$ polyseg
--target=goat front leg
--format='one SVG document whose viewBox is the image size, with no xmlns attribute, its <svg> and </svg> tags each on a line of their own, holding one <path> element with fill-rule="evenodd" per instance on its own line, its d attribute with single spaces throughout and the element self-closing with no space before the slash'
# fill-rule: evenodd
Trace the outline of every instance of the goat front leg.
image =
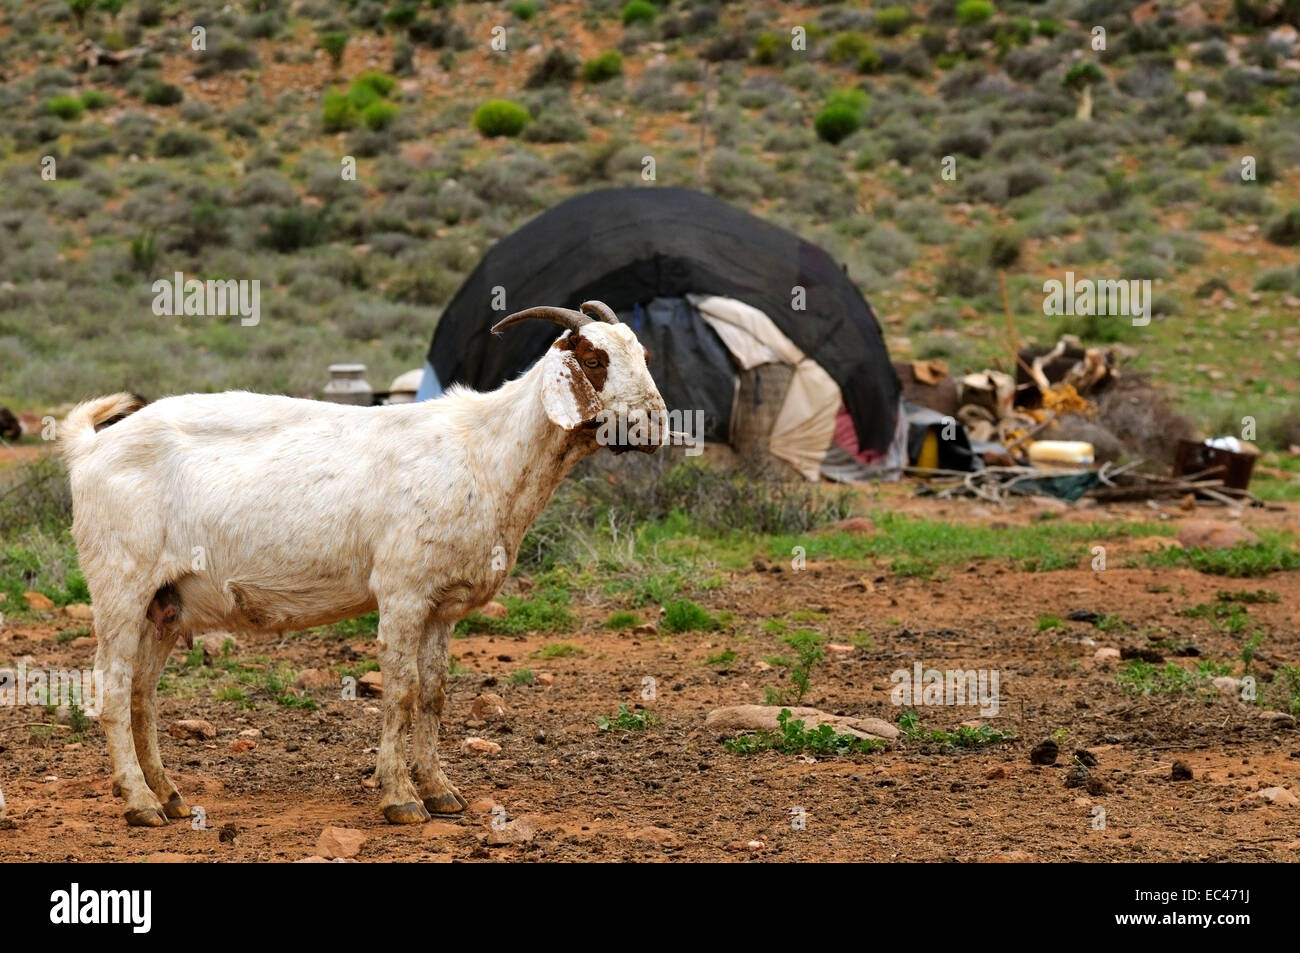
<svg viewBox="0 0 1300 953">
<path fill-rule="evenodd" d="M 432 621 L 426 624 L 419 648 L 419 675 L 420 693 L 413 734 L 414 778 L 424 806 L 430 813 L 445 814 L 459 813 L 467 807 L 467 802 L 447 779 L 440 766 L 437 749 L 438 734 L 447 692 L 448 646 L 453 626 L 450 622 Z"/>
<path fill-rule="evenodd" d="M 136 673 L 131 686 L 131 722 L 135 751 L 149 787 L 162 803 L 164 812 L 168 818 L 177 819 L 190 816 L 190 809 L 164 770 L 158 743 L 156 717 L 156 696 L 158 683 L 177 638 L 177 632 L 160 630 L 161 640 L 146 637 L 141 639 L 137 652 Z"/>
<path fill-rule="evenodd" d="M 430 819 L 409 776 L 406 758 L 407 733 L 411 726 L 419 695 L 418 649 L 423 627 L 423 613 L 415 615 L 396 607 L 386 608 L 381 603 L 379 633 L 381 645 L 380 663 L 383 680 L 384 723 L 377 761 L 376 778 L 382 793 L 381 804 L 385 818 L 392 824 L 421 823 Z"/>
</svg>

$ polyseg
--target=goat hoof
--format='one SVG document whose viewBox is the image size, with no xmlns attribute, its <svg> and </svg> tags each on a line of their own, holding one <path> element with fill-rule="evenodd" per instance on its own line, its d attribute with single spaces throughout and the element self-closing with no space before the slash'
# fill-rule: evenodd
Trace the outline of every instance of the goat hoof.
<svg viewBox="0 0 1300 953">
<path fill-rule="evenodd" d="M 125 816 L 128 825 L 134 827 L 166 827 L 167 821 L 162 812 L 154 808 L 139 808 L 126 811 Z"/>
<path fill-rule="evenodd" d="M 432 814 L 452 814 L 459 813 L 465 810 L 467 806 L 465 799 L 455 792 L 444 792 L 437 795 L 424 798 L 423 803 L 425 808 Z"/>
<path fill-rule="evenodd" d="M 176 819 L 185 818 L 190 816 L 191 812 L 189 807 L 179 793 L 173 793 L 164 805 L 163 809 L 167 818 Z"/>
<path fill-rule="evenodd" d="M 392 824 L 413 824 L 422 823 L 430 820 L 430 815 L 420 803 L 413 801 L 398 805 L 387 805 L 383 810 L 386 820 Z"/>
</svg>

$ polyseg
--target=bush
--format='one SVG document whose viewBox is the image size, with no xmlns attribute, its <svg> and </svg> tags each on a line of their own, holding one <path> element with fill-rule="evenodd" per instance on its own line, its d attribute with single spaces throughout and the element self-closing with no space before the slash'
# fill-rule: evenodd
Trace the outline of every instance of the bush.
<svg viewBox="0 0 1300 953">
<path fill-rule="evenodd" d="M 182 157 L 194 155 L 209 149 L 213 146 L 208 139 L 199 133 L 183 128 L 173 128 L 165 131 L 160 135 L 155 148 L 155 154 L 160 157 Z"/>
<path fill-rule="evenodd" d="M 1190 144 L 1203 145 L 1218 145 L 1239 144 L 1245 140 L 1245 135 L 1241 128 L 1231 119 L 1212 112 L 1202 112 L 1187 134 L 1187 139 Z"/>
<path fill-rule="evenodd" d="M 94 111 L 105 108 L 113 102 L 112 97 L 98 90 L 91 89 L 83 93 L 80 98 L 80 102 L 86 109 Z"/>
<path fill-rule="evenodd" d="M 781 38 L 772 33 L 763 33 L 756 38 L 753 53 L 753 59 L 755 63 L 762 65 L 771 65 L 780 59 L 784 51 L 784 44 Z"/>
<path fill-rule="evenodd" d="M 47 114 L 52 115 L 64 120 L 72 121 L 80 118 L 85 108 L 83 102 L 77 97 L 65 95 L 53 97 L 46 102 L 44 110 Z"/>
<path fill-rule="evenodd" d="M 579 64 L 578 59 L 561 47 L 553 47 L 529 75 L 525 83 L 525 88 L 538 88 L 553 84 L 562 84 L 570 82 L 575 78 Z"/>
<path fill-rule="evenodd" d="M 175 85 L 159 81 L 152 81 L 146 88 L 142 98 L 146 104 L 158 106 L 172 106 L 180 103 L 184 98 L 181 90 Z"/>
<path fill-rule="evenodd" d="M 367 128 L 377 131 L 387 129 L 397 117 L 399 111 L 397 105 L 379 100 L 367 106 L 361 113 L 361 120 Z"/>
<path fill-rule="evenodd" d="M 912 20 L 912 13 L 905 6 L 892 6 L 883 8 L 876 13 L 874 19 L 874 26 L 877 31 L 886 36 L 894 36 L 903 32 L 910 24 Z"/>
<path fill-rule="evenodd" d="M 991 19 L 996 11 L 994 5 L 986 0 L 961 0 L 956 9 L 956 17 L 959 25 L 968 27 L 980 25 Z"/>
<path fill-rule="evenodd" d="M 342 63 L 344 53 L 349 37 L 347 31 L 333 31 L 319 34 L 320 48 L 324 49 L 330 59 L 333 69 L 338 70 Z"/>
<path fill-rule="evenodd" d="M 326 241 L 328 229 L 324 210 L 293 208 L 270 213 L 263 221 L 264 230 L 259 239 L 260 243 L 282 253 L 288 253 Z"/>
<path fill-rule="evenodd" d="M 860 123 L 858 111 L 852 107 L 841 103 L 825 106 L 815 117 L 814 128 L 819 137 L 834 146 L 858 130 Z"/>
<path fill-rule="evenodd" d="M 511 11 L 513 16 L 521 21 L 527 21 L 533 18 L 538 11 L 538 5 L 532 0 L 521 0 L 511 6 Z"/>
<path fill-rule="evenodd" d="M 668 631 L 679 632 L 716 630 L 721 626 L 720 622 L 699 605 L 688 599 L 671 600 L 664 605 L 664 626 Z"/>
<path fill-rule="evenodd" d="M 831 42 L 827 51 L 827 59 L 833 63 L 855 62 L 870 45 L 864 36 L 858 33 L 846 32 L 837 35 Z"/>
<path fill-rule="evenodd" d="M 622 56 L 616 51 L 608 51 L 585 62 L 582 67 L 582 75 L 585 82 L 592 83 L 601 83 L 621 75 L 623 71 L 623 65 Z"/>
<path fill-rule="evenodd" d="M 1266 238 L 1275 244 L 1286 246 L 1300 245 L 1300 206 L 1293 206 L 1289 211 L 1269 223 L 1265 232 Z"/>
<path fill-rule="evenodd" d="M 500 136 L 513 137 L 519 135 L 531 119 L 525 108 L 511 101 L 498 99 L 485 102 L 475 110 L 472 120 L 474 126 L 481 135 L 491 138 Z"/>
<path fill-rule="evenodd" d="M 655 5 L 645 0 L 632 0 L 622 8 L 621 15 L 622 23 L 626 26 L 636 23 L 649 23 L 654 21 L 659 13 Z"/>
<path fill-rule="evenodd" d="M 353 128 L 358 122 L 358 112 L 347 94 L 335 90 L 327 92 L 323 100 L 322 111 L 323 130 L 328 133 L 334 133 Z"/>
<path fill-rule="evenodd" d="M 354 79 L 352 85 L 352 90 L 360 90 L 364 89 L 372 91 L 378 97 L 388 97 L 396 87 L 396 80 L 392 77 L 374 70 L 364 72 Z"/>
</svg>

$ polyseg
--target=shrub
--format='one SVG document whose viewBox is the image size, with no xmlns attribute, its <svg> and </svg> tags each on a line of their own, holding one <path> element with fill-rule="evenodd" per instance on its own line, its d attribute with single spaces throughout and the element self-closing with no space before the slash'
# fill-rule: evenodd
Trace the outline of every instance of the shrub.
<svg viewBox="0 0 1300 953">
<path fill-rule="evenodd" d="M 183 100 L 183 93 L 177 86 L 160 81 L 153 81 L 146 88 L 143 94 L 143 100 L 146 104 L 158 106 L 170 106 L 178 104 Z"/>
<path fill-rule="evenodd" d="M 607 51 L 592 59 L 586 61 L 582 67 L 582 75 L 584 80 L 589 83 L 601 83 L 621 75 L 623 71 L 623 65 L 622 56 L 616 51 Z"/>
<path fill-rule="evenodd" d="M 814 129 L 819 137 L 834 146 L 858 130 L 860 123 L 859 115 L 857 110 L 843 103 L 836 103 L 825 107 L 815 116 Z"/>
<path fill-rule="evenodd" d="M 346 31 L 331 31 L 320 34 L 319 39 L 321 48 L 325 50 L 334 69 L 338 70 L 342 63 L 344 52 L 348 42 L 349 36 Z"/>
<path fill-rule="evenodd" d="M 1287 246 L 1300 245 L 1300 205 L 1294 206 L 1283 215 L 1271 221 L 1268 225 L 1265 232 L 1266 238 L 1275 244 Z"/>
<path fill-rule="evenodd" d="M 622 23 L 626 26 L 636 23 L 646 23 L 653 22 L 658 14 L 657 8 L 647 0 L 632 0 L 622 8 L 621 15 Z"/>
<path fill-rule="evenodd" d="M 758 36 L 755 42 L 753 53 L 754 62 L 761 65 L 770 65 L 776 62 L 781 56 L 784 50 L 784 44 L 781 38 L 772 33 L 763 33 Z"/>
<path fill-rule="evenodd" d="M 567 83 L 573 80 L 577 72 L 579 62 L 576 57 L 560 47 L 553 47 L 529 75 L 525 83 L 526 88 L 538 88 L 553 84 Z"/>
<path fill-rule="evenodd" d="M 959 25 L 968 27 L 980 25 L 991 19 L 996 11 L 994 5 L 986 0 L 961 0 L 956 9 L 956 17 Z"/>
<path fill-rule="evenodd" d="M 364 72 L 353 80 L 352 86 L 353 90 L 367 89 L 372 91 L 377 97 L 388 97 L 396 87 L 396 80 L 392 77 L 374 70 Z"/>
<path fill-rule="evenodd" d="M 173 128 L 166 130 L 160 135 L 155 148 L 155 154 L 160 157 L 183 157 L 197 154 L 211 148 L 211 142 L 201 134 L 184 128 Z"/>
<path fill-rule="evenodd" d="M 719 629 L 720 622 L 699 605 L 688 599 L 672 600 L 664 605 L 664 624 L 666 629 L 673 632 L 681 632 Z"/>
<path fill-rule="evenodd" d="M 1212 112 L 1202 112 L 1189 131 L 1187 138 L 1189 143 L 1199 145 L 1218 145 L 1239 144 L 1245 140 L 1245 134 L 1237 124 L 1231 119 Z"/>
<path fill-rule="evenodd" d="M 857 69 L 859 73 L 869 74 L 879 72 L 882 68 L 882 57 L 880 53 L 874 46 L 868 45 L 860 54 L 857 61 Z"/>
<path fill-rule="evenodd" d="M 538 5 L 532 0 L 521 0 L 511 6 L 512 15 L 516 18 L 522 21 L 527 21 L 533 18 L 538 11 Z"/>
<path fill-rule="evenodd" d="M 388 128 L 396 118 L 399 110 L 395 104 L 382 101 L 377 101 L 366 107 L 361 113 L 361 119 L 367 128 L 378 131 Z"/>
<path fill-rule="evenodd" d="M 858 33 L 846 32 L 837 35 L 831 42 L 828 48 L 827 55 L 828 60 L 833 63 L 855 62 L 870 45 L 864 36 Z"/>
<path fill-rule="evenodd" d="M 259 239 L 260 243 L 279 252 L 287 253 L 325 241 L 328 230 L 324 210 L 294 208 L 272 212 L 263 220 L 264 230 Z"/>
<path fill-rule="evenodd" d="M 877 31 L 886 36 L 894 36 L 903 32 L 910 24 L 912 20 L 912 13 L 905 6 L 892 6 L 883 8 L 876 13 L 874 19 L 874 26 Z"/>
<path fill-rule="evenodd" d="M 472 120 L 474 126 L 481 135 L 491 138 L 501 136 L 513 137 L 519 135 L 530 120 L 529 114 L 525 108 L 511 101 L 498 99 L 485 102 L 475 110 Z"/>
<path fill-rule="evenodd" d="M 113 99 L 109 95 L 98 90 L 91 89 L 83 93 L 80 98 L 80 102 L 86 109 L 94 111 L 105 108 L 112 103 Z"/>
<path fill-rule="evenodd" d="M 84 111 L 85 107 L 82 101 L 77 97 L 65 95 L 53 97 L 46 102 L 44 112 L 64 120 L 71 121 L 78 119 Z"/>
<path fill-rule="evenodd" d="M 357 110 L 348 96 L 341 92 L 334 90 L 326 92 L 322 107 L 322 119 L 325 133 L 333 133 L 352 128 L 356 125 L 358 118 Z"/>
</svg>

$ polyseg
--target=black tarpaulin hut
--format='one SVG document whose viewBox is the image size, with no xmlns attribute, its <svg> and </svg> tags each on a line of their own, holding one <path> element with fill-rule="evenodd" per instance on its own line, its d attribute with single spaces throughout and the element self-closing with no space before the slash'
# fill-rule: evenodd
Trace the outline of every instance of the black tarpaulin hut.
<svg viewBox="0 0 1300 953">
<path fill-rule="evenodd" d="M 420 396 L 431 397 L 453 383 L 490 390 L 532 366 L 558 334 L 556 328 L 540 322 L 513 328 L 508 339 L 491 336 L 489 328 L 508 313 L 541 304 L 574 308 L 589 298 L 607 302 L 654 353 L 652 371 L 670 410 L 704 410 L 706 438 L 735 442 L 737 419 L 759 417 L 770 427 L 770 451 L 814 479 L 829 449 L 846 450 L 849 463 L 873 464 L 897 444 L 900 388 L 873 310 L 842 268 L 821 248 L 716 198 L 688 189 L 643 187 L 593 191 L 566 200 L 496 243 L 456 293 L 436 327 Z M 767 402 L 770 413 L 754 415 L 748 402 Z"/>
</svg>

